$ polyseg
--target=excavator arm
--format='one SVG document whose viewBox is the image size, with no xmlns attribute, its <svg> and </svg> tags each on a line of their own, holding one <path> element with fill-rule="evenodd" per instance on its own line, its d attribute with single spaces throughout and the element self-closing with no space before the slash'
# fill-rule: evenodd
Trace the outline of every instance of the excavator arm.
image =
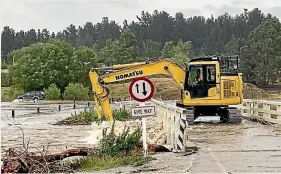
<svg viewBox="0 0 281 174">
<path fill-rule="evenodd" d="M 116 82 L 135 78 L 160 74 L 168 75 L 172 78 L 179 89 L 183 89 L 185 76 L 185 72 L 184 68 L 174 62 L 170 60 L 165 59 L 153 62 L 141 62 L 130 64 L 117 65 L 110 67 L 105 67 L 93 69 L 89 72 L 89 76 L 91 81 L 92 87 L 92 91 L 94 95 L 94 99 L 96 104 L 96 110 L 100 119 L 101 117 L 101 113 L 100 106 L 103 112 L 103 113 L 108 120 L 113 120 L 112 114 L 108 97 L 110 91 L 106 86 L 106 84 L 112 83 Z M 115 70 L 117 71 L 100 76 L 98 74 L 95 70 L 102 70 L 100 69 Z"/>
</svg>

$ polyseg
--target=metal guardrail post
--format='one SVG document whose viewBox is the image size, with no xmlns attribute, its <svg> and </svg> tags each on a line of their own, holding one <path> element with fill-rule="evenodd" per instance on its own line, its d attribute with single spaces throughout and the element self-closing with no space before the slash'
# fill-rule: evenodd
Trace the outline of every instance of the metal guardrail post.
<svg viewBox="0 0 281 174">
<path fill-rule="evenodd" d="M 12 110 L 12 118 L 15 118 L 15 110 Z"/>
</svg>

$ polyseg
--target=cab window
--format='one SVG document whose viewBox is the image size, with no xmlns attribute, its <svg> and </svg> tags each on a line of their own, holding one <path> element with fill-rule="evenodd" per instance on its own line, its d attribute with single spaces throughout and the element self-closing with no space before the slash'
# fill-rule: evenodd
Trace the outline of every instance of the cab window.
<svg viewBox="0 0 281 174">
<path fill-rule="evenodd" d="M 206 67 L 207 71 L 207 83 L 212 83 L 216 81 L 216 71 L 215 67 L 216 69 L 215 65 L 209 65 Z"/>
</svg>

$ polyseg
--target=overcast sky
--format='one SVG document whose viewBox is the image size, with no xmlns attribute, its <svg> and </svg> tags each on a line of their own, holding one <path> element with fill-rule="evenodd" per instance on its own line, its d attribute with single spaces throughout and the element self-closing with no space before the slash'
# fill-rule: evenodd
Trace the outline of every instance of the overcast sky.
<svg viewBox="0 0 281 174">
<path fill-rule="evenodd" d="M 156 9 L 159 11 L 164 10 L 173 15 L 177 12 L 182 12 L 187 17 L 197 15 L 201 15 L 208 17 L 212 14 L 216 16 L 227 12 L 231 14 L 235 14 L 243 12 L 243 8 L 252 9 L 257 7 L 265 13 L 271 13 L 281 19 L 281 0 L 191 0 L 112 0 L 75 0 L 77 1 L 63 0 L 58 1 L 52 0 L 1 0 L 1 23 L 2 27 L 7 25 L 13 28 L 17 31 L 22 29 L 27 30 L 32 28 L 39 29 L 46 28 L 51 31 L 57 32 L 62 30 L 71 24 L 78 25 L 83 25 L 89 21 L 93 23 L 100 22 L 103 16 L 107 16 L 110 20 L 114 20 L 120 24 L 126 19 L 129 21 L 136 20 L 136 15 L 140 14 L 142 10 L 152 12 Z"/>
</svg>

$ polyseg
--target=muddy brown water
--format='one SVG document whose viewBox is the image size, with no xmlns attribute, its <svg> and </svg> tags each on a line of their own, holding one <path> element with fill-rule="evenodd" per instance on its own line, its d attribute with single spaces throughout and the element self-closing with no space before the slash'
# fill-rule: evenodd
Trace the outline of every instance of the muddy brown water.
<svg viewBox="0 0 281 174">
<path fill-rule="evenodd" d="M 206 123 L 193 125 L 188 127 L 189 139 L 198 145 L 199 149 L 198 153 L 190 155 L 184 156 L 184 154 L 168 153 L 160 153 L 153 156 L 157 159 L 144 166 L 136 167 L 128 166 L 102 171 L 100 172 L 146 173 L 216 173 L 281 173 L 281 132 L 275 131 L 274 126 L 268 125 L 263 125 L 249 121 L 243 120 L 243 124 L 237 125 L 208 124 Z M 23 108 L 16 113 L 26 113 L 24 114 L 19 114 L 12 120 L 9 108 L 18 108 L 23 107 L 16 104 L 7 104 L 1 109 L 1 155 L 9 147 L 22 147 L 22 131 L 17 127 L 21 127 L 24 131 L 26 142 L 30 137 L 30 146 L 34 146 L 40 149 L 49 143 L 49 152 L 59 152 L 67 148 L 71 148 L 89 146 L 83 139 L 89 136 L 89 130 L 91 130 L 91 126 L 56 126 L 48 124 L 59 118 L 62 119 L 70 116 L 70 114 L 82 109 L 69 109 L 59 112 L 53 112 L 49 114 L 29 114 L 30 108 Z M 44 106 L 45 110 L 50 110 L 54 105 Z"/>
<path fill-rule="evenodd" d="M 27 144 L 29 140 L 30 151 L 39 151 L 33 148 L 34 147 L 38 148 L 39 150 L 43 150 L 43 146 L 45 146 L 45 151 L 48 146 L 48 151 L 51 153 L 60 152 L 68 148 L 83 147 L 88 145 L 83 141 L 84 137 L 88 135 L 88 130 L 90 130 L 90 126 L 86 125 L 68 126 L 57 126 L 49 124 L 68 117 L 75 113 L 82 111 L 85 106 L 81 106 L 77 105 L 77 109 L 73 109 L 73 106 L 66 104 L 62 105 L 62 109 L 59 113 L 58 109 L 53 108 L 58 108 L 58 104 L 39 105 L 35 103 L 35 104 L 7 103 L 3 102 L 1 105 L 1 155 L 3 156 L 8 148 L 13 147 L 23 147 L 23 135 L 22 131 L 23 129 L 25 139 L 24 143 Z M 36 114 L 36 108 L 39 107 L 42 109 L 40 114 Z M 12 108 L 15 110 L 15 118 L 12 118 L 11 113 Z"/>
</svg>

